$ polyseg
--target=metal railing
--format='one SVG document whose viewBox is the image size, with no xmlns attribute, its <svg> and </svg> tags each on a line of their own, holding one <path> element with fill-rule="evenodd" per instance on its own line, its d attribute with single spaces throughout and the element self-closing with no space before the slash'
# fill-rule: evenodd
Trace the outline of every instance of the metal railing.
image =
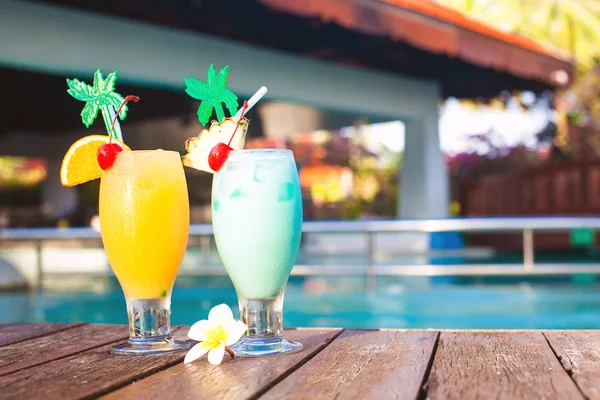
<svg viewBox="0 0 600 400">
<path fill-rule="evenodd" d="M 584 228 L 595 230 L 600 228 L 600 217 L 501 217 L 497 218 L 474 218 L 422 220 L 319 221 L 303 222 L 303 234 L 361 234 L 365 236 L 366 252 L 364 270 L 358 272 L 372 279 L 378 275 L 438 276 L 531 275 L 565 275 L 579 273 L 600 274 L 600 263 L 570 264 L 565 263 L 535 264 L 534 256 L 535 252 L 534 232 L 562 232 Z M 518 232 L 522 233 L 523 249 L 523 265 L 511 264 L 473 264 L 457 266 L 431 265 L 378 265 L 375 259 L 375 235 L 383 233 L 412 233 L 429 233 L 442 232 L 482 232 L 497 233 Z M 87 239 L 100 239 L 100 233 L 90 228 L 15 228 L 0 230 L 0 243 L 11 241 L 31 241 L 35 243 L 38 273 L 40 281 L 44 271 L 42 255 L 43 243 L 48 240 Z M 354 274 L 342 265 L 314 265 L 296 265 L 292 274 L 299 275 L 331 275 Z M 207 238 L 201 242 L 201 253 L 210 254 L 212 250 L 210 237 L 214 234 L 211 224 L 197 224 L 190 227 L 190 237 Z M 214 270 L 203 270 L 199 273 L 215 273 Z M 218 271 L 225 273 L 221 267 Z"/>
</svg>

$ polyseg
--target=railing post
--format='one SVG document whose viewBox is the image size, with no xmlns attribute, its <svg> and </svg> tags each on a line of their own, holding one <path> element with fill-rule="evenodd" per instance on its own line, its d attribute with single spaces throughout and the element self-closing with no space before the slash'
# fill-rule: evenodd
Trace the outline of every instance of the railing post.
<svg viewBox="0 0 600 400">
<path fill-rule="evenodd" d="M 211 260 L 211 236 L 209 235 L 202 235 L 200 239 L 201 240 L 201 244 L 202 262 L 204 267 L 208 267 Z"/>
<path fill-rule="evenodd" d="M 374 242 L 373 233 L 369 230 L 366 232 L 367 236 L 367 248 L 366 271 L 366 289 L 369 291 L 374 290 L 376 285 L 376 267 L 374 257 Z"/>
<path fill-rule="evenodd" d="M 529 228 L 524 228 L 523 233 L 523 260 L 525 270 L 532 270 L 534 266 L 534 243 L 533 230 Z"/>
<path fill-rule="evenodd" d="M 41 289 L 43 285 L 43 265 L 42 244 L 42 240 L 37 239 L 36 241 L 35 239 L 36 258 L 37 264 L 37 289 Z"/>
</svg>

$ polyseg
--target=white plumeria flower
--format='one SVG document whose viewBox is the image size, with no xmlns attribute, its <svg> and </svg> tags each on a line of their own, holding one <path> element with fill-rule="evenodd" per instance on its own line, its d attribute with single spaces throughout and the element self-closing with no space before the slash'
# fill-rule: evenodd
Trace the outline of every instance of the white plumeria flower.
<svg viewBox="0 0 600 400">
<path fill-rule="evenodd" d="M 191 348 L 186 355 L 183 363 L 189 363 L 199 358 L 208 352 L 208 361 L 215 366 L 221 363 L 226 350 L 233 357 L 233 352 L 227 347 L 236 343 L 246 331 L 247 327 L 243 322 L 234 320 L 232 311 L 228 305 L 221 304 L 211 309 L 208 316 L 208 320 L 202 320 L 195 323 L 190 329 L 188 333 L 189 338 L 200 342 Z"/>
</svg>

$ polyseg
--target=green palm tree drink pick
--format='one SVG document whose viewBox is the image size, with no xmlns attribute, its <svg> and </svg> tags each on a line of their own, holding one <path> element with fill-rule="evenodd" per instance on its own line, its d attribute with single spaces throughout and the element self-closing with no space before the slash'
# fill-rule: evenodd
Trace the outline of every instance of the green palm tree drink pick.
<svg viewBox="0 0 600 400">
<path fill-rule="evenodd" d="M 241 318 L 247 329 L 244 337 L 230 347 L 236 356 L 245 357 L 267 356 L 301 351 L 302 344 L 284 340 L 282 324 L 283 294 L 299 249 L 302 223 L 302 205 L 298 173 L 292 152 L 284 149 L 265 149 L 243 150 L 249 122 L 243 115 L 268 91 L 263 87 L 237 111 L 237 98 L 226 86 L 228 66 L 217 73 L 212 64 L 208 71 L 206 83 L 193 78 L 185 78 L 186 92 L 192 97 L 201 101 L 198 111 L 199 121 L 206 126 L 214 108 L 217 119 L 197 137 L 189 139 L 186 143 L 187 154 L 182 158 L 185 165 L 214 174 L 212 186 L 212 220 L 216 244 L 219 254 L 236 290 Z M 209 335 L 193 333 L 189 336 L 199 340 L 210 340 Z M 225 117 L 224 104 L 232 117 Z M 193 353 L 190 359 L 200 355 Z"/>
<path fill-rule="evenodd" d="M 107 133 L 116 139 L 123 141 L 121 129 L 119 124 L 116 120 L 116 114 L 115 110 L 119 110 L 118 115 L 122 121 L 126 118 L 128 109 L 124 97 L 114 91 L 116 82 L 118 75 L 118 71 L 114 71 L 104 78 L 100 68 L 95 72 L 92 87 L 84 82 L 77 79 L 67 79 L 67 84 L 69 88 L 67 92 L 73 97 L 78 100 L 86 102 L 86 103 L 81 113 L 82 121 L 88 129 L 93 123 L 100 111 L 103 118 Z"/>
<path fill-rule="evenodd" d="M 191 97 L 201 102 L 197 112 L 198 120 L 204 125 L 206 125 L 214 110 L 216 114 L 218 122 L 222 122 L 225 117 L 222 104 L 223 102 L 232 115 L 237 111 L 238 105 L 237 96 L 230 90 L 226 86 L 229 66 L 226 66 L 217 74 L 213 63 L 208 70 L 206 83 L 192 77 L 183 79 L 186 85 L 186 93 Z"/>
<path fill-rule="evenodd" d="M 231 90 L 226 87 L 229 66 L 225 66 L 217 73 L 212 63 L 207 71 L 206 82 L 201 81 L 193 77 L 185 78 L 186 92 L 190 97 L 200 101 L 197 113 L 198 121 L 206 126 L 214 112 L 218 120 L 213 120 L 209 128 L 202 131 L 198 137 L 189 139 L 186 143 L 186 149 L 188 153 L 183 159 L 184 165 L 200 170 L 212 173 L 219 171 L 231 151 L 235 149 L 241 150 L 244 146 L 246 133 L 250 122 L 244 116 L 267 92 L 267 88 L 263 86 L 238 110 L 238 98 Z M 230 113 L 230 117 L 225 117 L 223 103 Z"/>
</svg>

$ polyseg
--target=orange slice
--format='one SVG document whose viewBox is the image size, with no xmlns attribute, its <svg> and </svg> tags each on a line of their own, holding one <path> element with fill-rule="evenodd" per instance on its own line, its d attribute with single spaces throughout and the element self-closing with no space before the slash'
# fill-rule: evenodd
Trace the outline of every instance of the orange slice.
<svg viewBox="0 0 600 400">
<path fill-rule="evenodd" d="M 100 167 L 97 160 L 97 153 L 100 146 L 109 142 L 110 138 L 106 135 L 90 135 L 82 138 L 73 143 L 65 155 L 62 162 L 60 173 L 61 185 L 69 187 L 84 183 L 91 180 L 101 178 L 103 171 Z M 112 138 L 112 142 L 118 143 L 124 150 L 130 150 L 129 146 L 118 140 Z"/>
</svg>

